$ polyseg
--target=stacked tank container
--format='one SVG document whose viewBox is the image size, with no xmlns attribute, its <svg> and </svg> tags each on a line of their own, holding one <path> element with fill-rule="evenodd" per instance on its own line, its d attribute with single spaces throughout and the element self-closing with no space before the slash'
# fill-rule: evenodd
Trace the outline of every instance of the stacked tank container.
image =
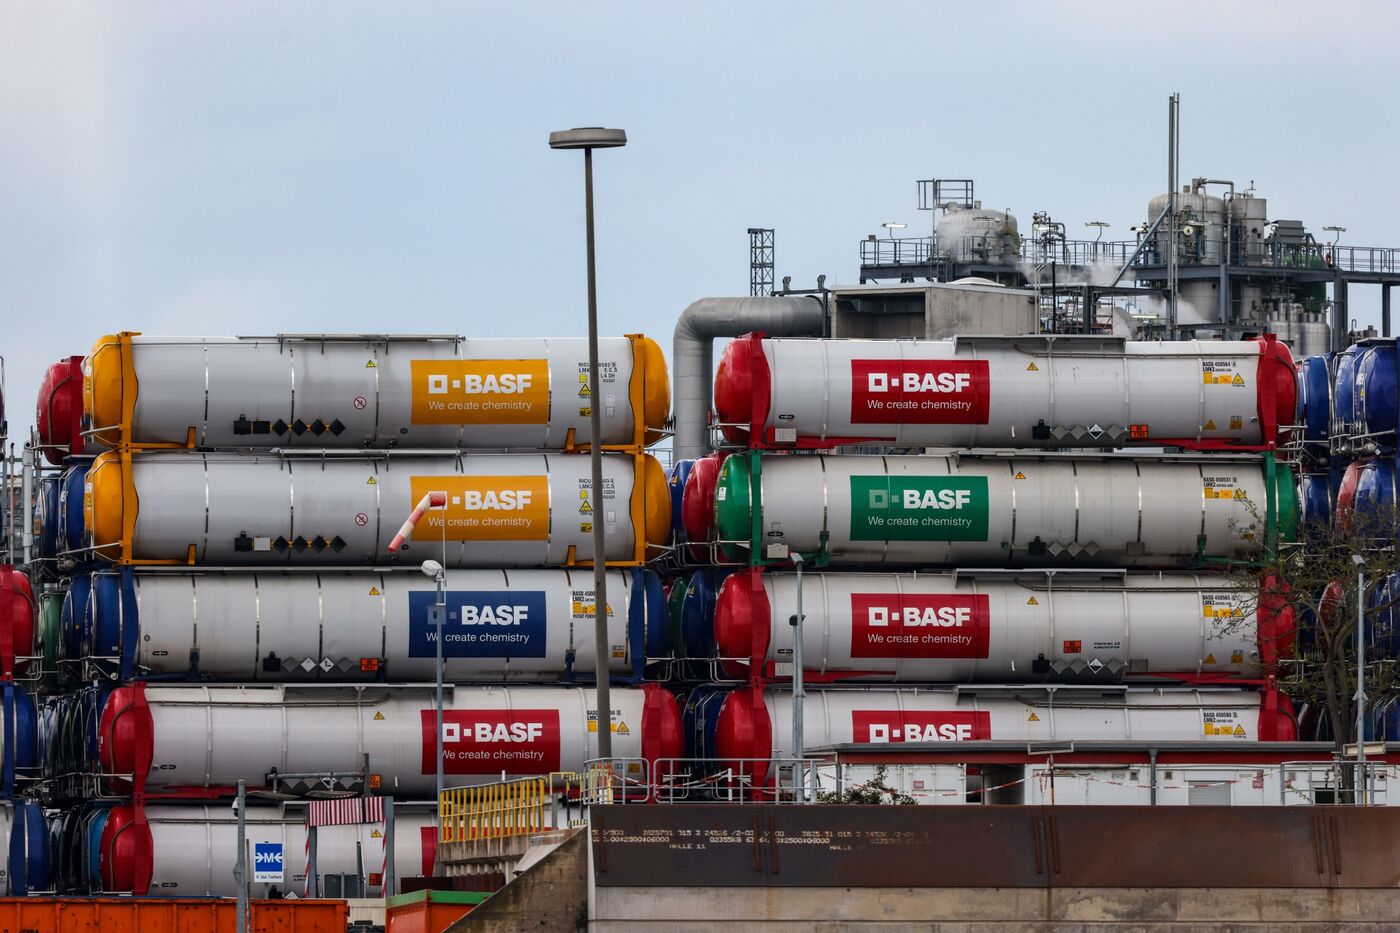
<svg viewBox="0 0 1400 933">
<path fill-rule="evenodd" d="M 692 689 L 685 709 L 690 755 L 727 761 L 790 757 L 798 584 L 793 557 L 801 555 L 806 748 L 846 744 L 1135 740 L 1200 742 L 1203 750 L 1295 737 L 1294 713 L 1271 679 L 1277 662 L 1292 653 L 1294 621 L 1287 604 L 1266 592 L 1247 592 L 1214 567 L 1261 557 L 1295 532 L 1296 480 L 1274 454 L 1295 416 L 1295 367 L 1287 348 L 1275 341 L 1136 343 L 1104 338 L 1014 337 L 936 341 L 769 340 L 753 333 L 728 345 L 716 375 L 714 398 L 721 453 L 674 468 L 671 483 L 684 486 L 677 539 L 693 565 L 676 608 L 677 649 L 690 676 L 707 671 L 728 682 Z"/>
<path fill-rule="evenodd" d="M 660 467 L 647 453 L 669 411 L 665 363 L 655 343 L 639 336 L 602 340 L 598 384 L 590 382 L 585 340 L 478 340 L 455 337 L 284 336 L 264 338 L 160 338 L 122 332 L 53 367 L 39 399 L 42 450 L 66 471 L 40 484 L 40 562 L 63 607 L 43 640 L 56 690 L 43 707 L 45 794 L 67 810 L 54 824 L 65 850 L 92 850 L 61 876 L 69 890 L 175 894 L 231 893 L 222 872 L 181 876 L 180 848 L 228 833 L 219 814 L 238 783 L 283 795 L 382 794 L 409 801 L 432 801 L 438 762 L 434 689 L 437 581 L 419 568 L 429 558 L 445 566 L 443 765 L 446 787 L 581 769 L 596 753 L 598 722 L 610 723 L 618 756 L 669 757 L 679 753 L 679 713 L 669 692 L 642 682 L 649 640 L 663 633 L 664 592 L 645 563 L 670 526 L 670 496 Z M 594 558 L 606 563 L 612 711 L 601 718 L 592 699 Z M 601 407 L 604 480 L 601 497 L 592 487 L 588 456 L 590 408 Z M 425 515 L 399 551 L 386 546 L 427 492 L 444 492 L 446 505 Z M 287 819 L 265 814 L 252 832 L 279 838 Z M 432 872 L 429 864 L 400 852 L 400 877 Z M 593 555 L 594 521 L 606 523 L 607 554 Z M 300 868 L 299 842 L 288 849 L 289 869 Z M 98 795 L 130 803 L 83 805 Z"/>
</svg>

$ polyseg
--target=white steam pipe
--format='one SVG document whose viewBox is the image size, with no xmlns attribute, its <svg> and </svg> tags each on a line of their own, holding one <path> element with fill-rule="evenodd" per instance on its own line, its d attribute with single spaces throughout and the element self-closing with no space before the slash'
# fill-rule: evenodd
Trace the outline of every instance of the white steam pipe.
<svg viewBox="0 0 1400 933">
<path fill-rule="evenodd" d="M 677 460 L 701 457 L 709 452 L 708 417 L 711 406 L 713 375 L 713 339 L 760 331 L 772 337 L 815 337 L 824 334 L 825 314 L 822 299 L 812 295 L 732 298 L 706 298 L 695 301 L 682 312 L 675 327 L 673 342 L 674 409 L 675 413 L 674 456 Z"/>
</svg>

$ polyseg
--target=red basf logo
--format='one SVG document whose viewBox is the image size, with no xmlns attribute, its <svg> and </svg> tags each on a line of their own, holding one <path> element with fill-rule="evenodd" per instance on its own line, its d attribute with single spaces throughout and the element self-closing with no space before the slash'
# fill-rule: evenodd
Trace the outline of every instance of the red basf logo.
<svg viewBox="0 0 1400 933">
<path fill-rule="evenodd" d="M 535 774 L 559 770 L 561 738 L 558 709 L 515 709 L 506 711 L 486 710 L 443 710 L 443 742 L 444 772 L 451 774 L 487 774 L 492 773 Z M 430 774 L 436 772 L 435 709 L 421 710 L 422 738 L 422 774 Z"/>
<path fill-rule="evenodd" d="M 984 711 L 852 711 L 853 739 L 855 743 L 868 744 L 908 742 L 963 741 L 991 739 L 990 713 Z"/>
<path fill-rule="evenodd" d="M 852 618 L 851 653 L 852 658 L 932 658 L 963 659 L 988 657 L 990 620 L 989 599 L 985 594 L 856 594 L 851 597 Z"/>
<path fill-rule="evenodd" d="M 858 359 L 852 361 L 852 401 L 851 420 L 853 424 L 874 423 L 986 424 L 988 420 L 989 398 L 989 366 L 986 360 L 912 361 Z"/>
</svg>

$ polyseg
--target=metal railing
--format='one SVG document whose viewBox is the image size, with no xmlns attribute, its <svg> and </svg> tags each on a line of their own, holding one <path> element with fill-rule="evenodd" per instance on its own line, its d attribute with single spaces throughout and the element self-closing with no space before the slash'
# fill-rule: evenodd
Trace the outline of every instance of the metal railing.
<svg viewBox="0 0 1400 933">
<path fill-rule="evenodd" d="M 444 843 L 527 835 L 562 828 L 564 823 L 573 824 L 569 816 L 569 801 L 579 799 L 580 776 L 573 772 L 556 772 L 546 777 L 528 778 L 475 786 L 445 789 L 439 799 L 439 840 Z M 559 818 L 562 804 L 564 819 Z"/>
<path fill-rule="evenodd" d="M 1329 245 L 1314 242 L 1288 243 L 1250 241 L 1229 243 L 1229 261 L 1232 266 L 1335 271 L 1357 274 L 1400 275 L 1400 248 Z M 935 243 L 933 237 L 927 236 L 860 240 L 860 261 L 863 266 L 950 265 L 956 262 L 996 263 L 997 242 L 995 237 L 965 237 L 955 243 Z M 1027 237 L 1019 243 L 1018 258 L 1021 263 L 1083 267 L 1102 263 L 1122 268 L 1140 245 L 1135 241 L 1068 240 L 1045 245 Z M 1179 259 L 1185 265 L 1219 265 L 1223 245 L 1215 240 L 1199 246 L 1204 252 L 1194 252 L 1183 243 Z M 1167 258 L 1157 242 L 1149 242 L 1133 262 L 1133 268 L 1165 265 Z"/>
</svg>

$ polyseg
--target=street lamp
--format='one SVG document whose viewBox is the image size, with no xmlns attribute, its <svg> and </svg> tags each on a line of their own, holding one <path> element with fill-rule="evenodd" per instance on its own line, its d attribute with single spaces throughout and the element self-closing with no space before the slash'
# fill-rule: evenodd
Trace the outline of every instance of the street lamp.
<svg viewBox="0 0 1400 933">
<path fill-rule="evenodd" d="M 908 226 L 904 223 L 892 222 L 887 222 L 880 225 L 884 228 L 890 231 L 890 236 L 893 240 L 896 236 L 895 230 L 904 229 Z"/>
<path fill-rule="evenodd" d="M 803 646 L 804 631 L 803 592 L 803 581 L 804 557 L 794 550 L 792 560 L 796 568 L 796 612 L 789 621 L 794 631 L 792 694 L 792 752 L 801 783 L 798 789 L 799 803 L 807 803 L 807 778 L 804 760 L 804 702 L 805 696 Z"/>
<path fill-rule="evenodd" d="M 1364 629 L 1365 560 L 1361 555 L 1353 554 L 1352 560 L 1357 569 L 1357 631 L 1356 638 L 1357 660 L 1357 687 L 1355 697 L 1356 707 L 1357 785 L 1354 789 L 1354 801 L 1357 806 L 1365 805 L 1366 799 L 1365 701 L 1365 652 Z"/>
<path fill-rule="evenodd" d="M 435 645 L 436 649 L 435 672 L 436 792 L 440 807 L 444 784 L 443 748 L 444 714 L 443 691 L 444 672 L 443 649 L 443 629 L 446 612 L 445 584 L 446 574 L 444 566 L 436 560 L 424 560 L 420 568 L 424 575 L 434 579 L 436 584 L 436 598 L 434 610 Z"/>
<path fill-rule="evenodd" d="M 590 453 L 593 514 L 591 523 L 593 544 L 595 640 L 595 680 L 597 715 L 597 756 L 601 759 L 612 758 L 609 665 L 610 655 L 607 623 L 606 566 L 604 528 L 600 516 L 603 506 L 602 460 L 600 447 L 601 417 L 597 394 L 599 389 L 597 308 L 592 163 L 592 151 L 596 148 L 615 148 L 625 146 L 627 141 L 625 130 L 596 127 L 586 127 L 551 132 L 548 143 L 552 149 L 583 149 L 584 157 L 589 373 Z"/>
</svg>

